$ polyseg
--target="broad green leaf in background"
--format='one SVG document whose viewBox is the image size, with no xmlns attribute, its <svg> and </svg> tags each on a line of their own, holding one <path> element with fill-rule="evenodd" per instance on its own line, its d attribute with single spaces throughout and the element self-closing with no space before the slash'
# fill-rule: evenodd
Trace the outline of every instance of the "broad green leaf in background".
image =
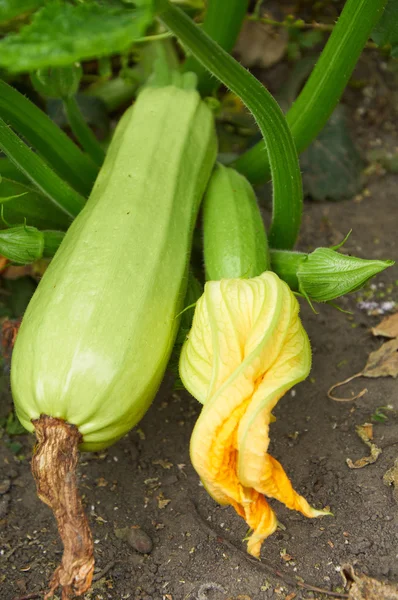
<svg viewBox="0 0 398 600">
<path fill-rule="evenodd" d="M 20 15 L 27 13 L 36 9 L 44 5 L 45 0 L 0 0 L 0 24 L 4 23 Z"/>
<path fill-rule="evenodd" d="M 387 44 L 391 44 L 391 55 L 398 58 L 398 0 L 389 0 L 379 22 L 373 31 L 371 37 L 378 46 L 383 46 Z"/>
<path fill-rule="evenodd" d="M 318 137 L 300 157 L 300 163 L 302 170 L 304 189 L 305 193 L 315 200 L 341 200 L 351 197 L 360 191 L 362 186 L 361 175 L 364 163 L 353 142 L 347 127 L 347 121 L 343 107 L 339 106 L 334 112 L 326 125 Z"/>
<path fill-rule="evenodd" d="M 23 27 L 18 33 L 9 35 L 0 41 L 0 66 L 12 72 L 30 71 L 47 66 L 65 66 L 77 61 L 105 56 L 121 52 L 130 47 L 134 40 L 144 35 L 147 27 L 152 19 L 151 0 L 140 1 L 140 9 L 114 1 L 111 5 L 91 1 L 74 5 L 62 0 L 50 0 L 43 8 L 36 12 L 30 24 Z"/>
</svg>

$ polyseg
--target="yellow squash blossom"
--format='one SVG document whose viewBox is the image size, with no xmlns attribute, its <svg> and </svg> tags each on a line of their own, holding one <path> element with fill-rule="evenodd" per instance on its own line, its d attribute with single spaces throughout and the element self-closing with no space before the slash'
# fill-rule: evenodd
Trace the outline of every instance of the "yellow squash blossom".
<svg viewBox="0 0 398 600">
<path fill-rule="evenodd" d="M 287 285 L 271 272 L 265 272 L 260 276 L 250 279 L 233 279 L 208 282 L 196 306 L 192 328 L 183 348 L 180 361 L 180 376 L 186 387 L 204 406 L 192 434 L 190 452 L 193 465 L 210 495 L 220 504 L 231 504 L 253 531 L 248 542 L 248 552 L 259 558 L 262 541 L 276 530 L 277 518 L 264 496 L 275 498 L 291 509 L 298 510 L 308 517 L 317 517 L 328 513 L 313 508 L 293 488 L 280 463 L 267 453 L 269 442 L 269 425 L 273 418 L 271 412 L 280 398 L 294 385 L 307 377 L 311 366 L 311 352 L 308 338 L 299 318 L 297 301 Z"/>
</svg>

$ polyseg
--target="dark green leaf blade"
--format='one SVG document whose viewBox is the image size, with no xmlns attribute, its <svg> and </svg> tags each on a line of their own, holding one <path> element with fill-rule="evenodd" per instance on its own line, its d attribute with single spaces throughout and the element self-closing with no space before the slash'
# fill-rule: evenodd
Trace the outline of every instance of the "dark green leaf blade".
<svg viewBox="0 0 398 600">
<path fill-rule="evenodd" d="M 151 3 L 149 0 L 139 8 L 132 8 L 126 5 L 113 5 L 90 2 L 73 5 L 62 0 L 51 0 L 34 15 L 32 22 L 24 27 L 16 34 L 9 35 L 0 41 L 0 65 L 12 72 L 30 71 L 48 66 L 65 66 L 77 61 L 114 54 L 126 50 L 134 40 L 142 36 L 152 19 Z"/>
<path fill-rule="evenodd" d="M 398 0 L 389 0 L 379 22 L 373 31 L 371 37 L 378 46 L 383 46 L 391 43 L 391 52 L 392 56 L 398 57 Z"/>
<path fill-rule="evenodd" d="M 359 192 L 362 186 L 361 175 L 364 163 L 350 136 L 347 126 L 346 117 L 342 106 L 339 106 L 334 112 L 326 125 L 318 137 L 300 157 L 300 163 L 302 170 L 304 189 L 305 193 L 315 200 L 322 201 L 326 199 L 338 201 L 352 196 Z"/>
<path fill-rule="evenodd" d="M 81 151 L 67 135 L 37 106 L 17 90 L 0 79 L 0 117 L 32 146 L 55 172 L 75 189 L 87 197 L 90 192 L 98 170 L 89 157 Z"/>
</svg>

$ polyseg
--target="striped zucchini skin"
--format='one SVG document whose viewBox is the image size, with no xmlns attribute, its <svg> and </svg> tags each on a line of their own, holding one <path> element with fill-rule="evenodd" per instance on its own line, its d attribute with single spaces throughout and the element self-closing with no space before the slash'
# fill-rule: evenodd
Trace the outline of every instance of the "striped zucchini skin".
<svg viewBox="0 0 398 600">
<path fill-rule="evenodd" d="M 149 406 L 161 382 L 173 345 L 185 291 L 193 228 L 202 196 L 214 165 L 217 147 L 213 116 L 196 91 L 169 86 L 145 89 L 120 121 L 89 200 L 70 228 L 37 289 L 24 316 L 13 353 L 11 376 L 12 391 L 18 416 L 24 426 L 33 432 L 32 421 L 44 414 L 59 418 L 77 426 L 83 438 L 82 449 L 95 451 L 112 444 L 138 422 Z"/>
<path fill-rule="evenodd" d="M 217 164 L 210 179 L 203 203 L 204 252 L 206 275 L 207 280 L 214 280 L 256 277 L 268 269 L 268 245 L 264 226 L 253 188 L 246 178 L 233 169 Z"/>
</svg>

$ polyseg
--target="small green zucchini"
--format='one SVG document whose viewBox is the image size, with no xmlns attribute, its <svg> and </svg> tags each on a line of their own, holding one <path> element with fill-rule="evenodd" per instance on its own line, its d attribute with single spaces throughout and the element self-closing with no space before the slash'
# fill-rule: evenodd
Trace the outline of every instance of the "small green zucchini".
<svg viewBox="0 0 398 600">
<path fill-rule="evenodd" d="M 206 276 L 208 280 L 232 279 L 241 277 L 248 278 L 258 276 L 269 268 L 268 245 L 264 226 L 255 195 L 252 187 L 245 177 L 233 169 L 217 164 L 210 179 L 203 203 L 203 219 L 204 253 Z"/>
<path fill-rule="evenodd" d="M 174 344 L 186 288 L 193 229 L 202 197 L 215 161 L 217 148 L 213 115 L 196 91 L 174 85 L 161 88 L 146 87 L 120 121 L 87 204 L 72 224 L 37 289 L 24 316 L 13 353 L 11 372 L 12 391 L 19 420 L 29 431 L 35 431 L 39 441 L 31 464 L 40 498 L 52 507 L 65 548 L 64 557 L 51 582 L 51 593 L 60 585 L 64 586 L 65 596 L 84 593 L 90 585 L 94 565 L 91 535 L 78 494 L 74 472 L 77 460 L 77 446 L 84 450 L 96 451 L 112 444 L 132 428 L 146 412 L 160 384 Z"/>
</svg>

